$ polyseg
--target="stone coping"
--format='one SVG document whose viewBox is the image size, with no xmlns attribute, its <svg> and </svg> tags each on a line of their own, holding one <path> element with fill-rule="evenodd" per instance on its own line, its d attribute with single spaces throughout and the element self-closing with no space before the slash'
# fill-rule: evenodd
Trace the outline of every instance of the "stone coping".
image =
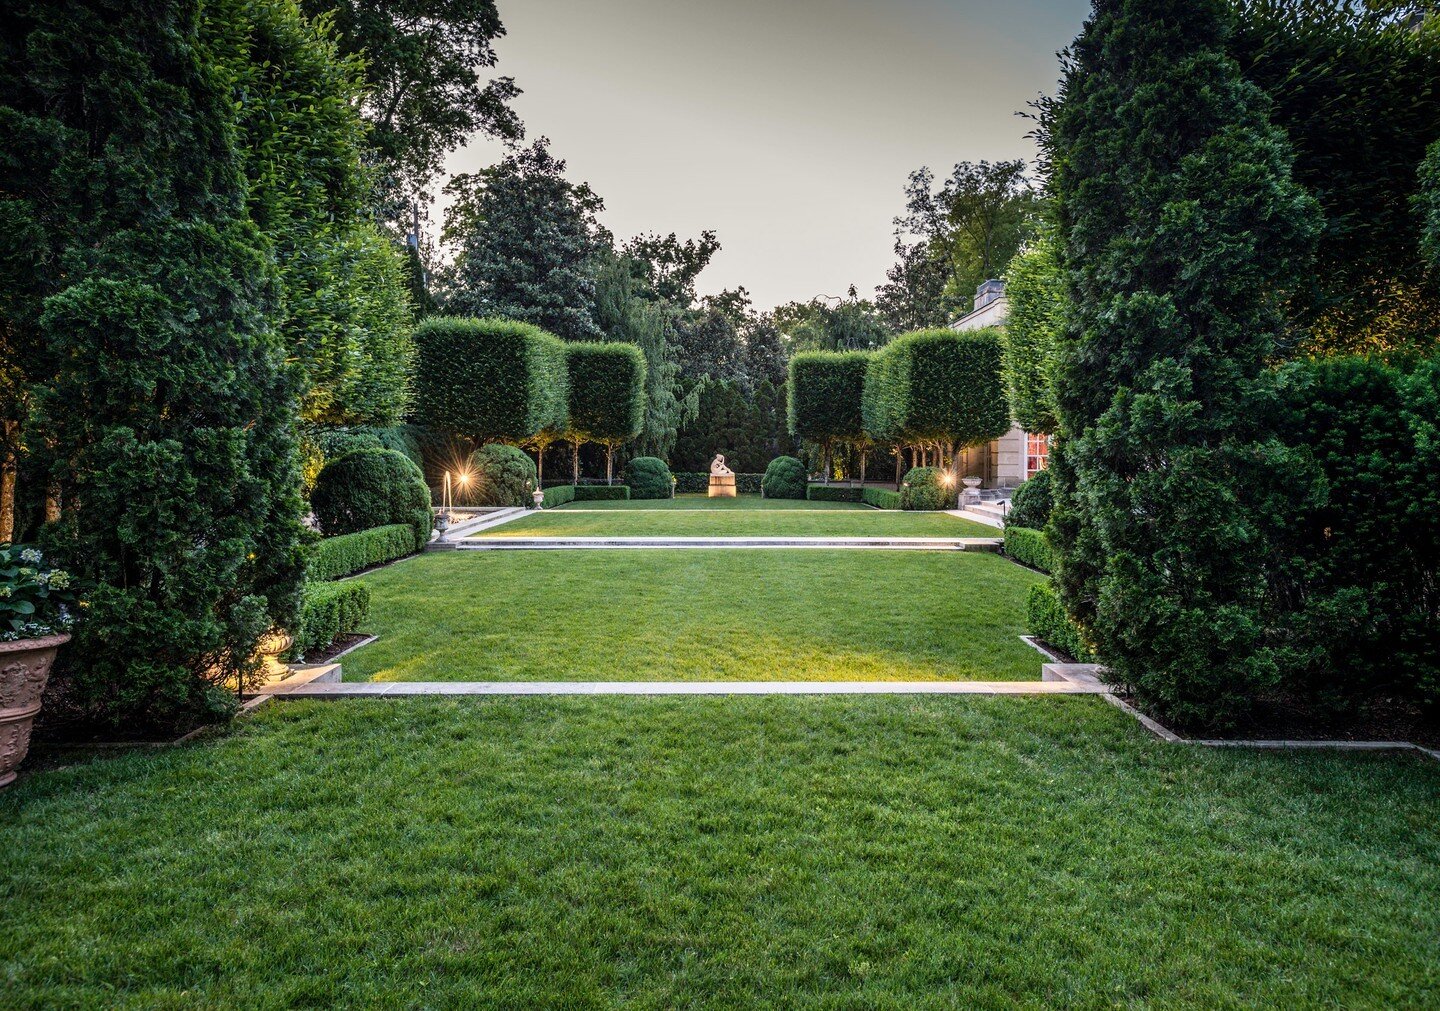
<svg viewBox="0 0 1440 1011">
<path fill-rule="evenodd" d="M 855 695 L 975 694 L 982 695 L 1051 695 L 1098 694 L 1105 689 L 1068 680 L 1036 682 L 978 681 L 712 681 L 436 682 L 279 682 L 263 690 L 276 698 L 361 698 L 445 695 Z"/>
<path fill-rule="evenodd" d="M 629 549 L 660 548 L 680 549 L 695 548 L 773 548 L 864 549 L 946 551 L 972 550 L 998 552 L 1004 543 L 1000 538 L 845 537 L 791 537 L 775 536 L 729 537 L 638 536 L 632 537 L 495 536 L 464 538 L 455 545 L 462 550 Z"/>
</svg>

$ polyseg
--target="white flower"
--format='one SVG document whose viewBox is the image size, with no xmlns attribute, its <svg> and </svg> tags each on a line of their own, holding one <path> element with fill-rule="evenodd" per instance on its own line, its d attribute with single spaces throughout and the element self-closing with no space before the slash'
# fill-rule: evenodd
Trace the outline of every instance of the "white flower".
<svg viewBox="0 0 1440 1011">
<path fill-rule="evenodd" d="M 65 589 L 70 583 L 70 574 L 64 570 L 51 570 L 48 574 L 48 585 L 54 589 Z"/>
<path fill-rule="evenodd" d="M 42 554 L 38 549 L 28 548 L 20 552 L 20 561 L 38 564 L 42 561 Z"/>
</svg>

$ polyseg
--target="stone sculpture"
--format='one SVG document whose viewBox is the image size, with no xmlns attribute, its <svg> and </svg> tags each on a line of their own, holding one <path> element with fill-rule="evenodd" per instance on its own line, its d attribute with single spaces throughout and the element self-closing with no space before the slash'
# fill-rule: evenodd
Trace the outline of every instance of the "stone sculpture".
<svg viewBox="0 0 1440 1011">
<path fill-rule="evenodd" d="M 733 472 L 725 463 L 724 455 L 717 454 L 711 464 L 708 491 L 708 497 L 736 497 L 736 480 Z"/>
</svg>

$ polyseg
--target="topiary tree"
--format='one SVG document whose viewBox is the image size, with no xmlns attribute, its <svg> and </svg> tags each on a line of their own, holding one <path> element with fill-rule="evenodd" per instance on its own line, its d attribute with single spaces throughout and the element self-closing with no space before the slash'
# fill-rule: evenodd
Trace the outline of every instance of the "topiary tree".
<svg viewBox="0 0 1440 1011">
<path fill-rule="evenodd" d="M 578 484 L 578 449 L 582 441 L 596 442 L 606 446 L 606 483 L 613 483 L 613 454 L 615 449 L 639 435 L 644 423 L 646 366 L 643 352 L 636 345 L 625 343 L 586 343 L 566 344 L 569 385 L 569 413 L 567 434 L 575 445 L 576 479 Z"/>
<path fill-rule="evenodd" d="M 767 467 L 761 484 L 763 497 L 774 499 L 803 499 L 807 498 L 808 476 L 803 463 L 797 458 L 790 456 L 780 456 L 771 461 Z"/>
<path fill-rule="evenodd" d="M 626 467 L 626 483 L 630 489 L 630 498 L 635 499 L 662 499 L 674 497 L 674 484 L 672 475 L 664 461 L 653 457 L 638 457 L 629 461 Z"/>
<path fill-rule="evenodd" d="M 1048 525 L 1053 506 L 1050 471 L 1046 469 L 1040 471 L 1016 488 L 1011 499 L 1011 506 L 1005 518 L 1006 525 L 1041 530 Z"/>
<path fill-rule="evenodd" d="M 564 344 L 554 336 L 532 324 L 497 318 L 471 319 L 432 317 L 415 329 L 420 365 L 415 375 L 414 410 L 418 422 L 482 441 L 521 442 L 546 429 L 564 430 L 568 413 L 568 385 Z"/>
<path fill-rule="evenodd" d="M 44 503 L 42 540 L 77 578 L 94 583 L 83 619 L 53 678 L 46 712 L 56 719 L 137 735 L 234 712 L 234 688 L 254 680 L 254 646 L 270 626 L 293 622 L 304 565 L 295 433 L 298 378 L 270 321 L 277 308 L 271 248 L 244 213 L 247 185 L 235 143 L 233 98 L 224 75 L 205 63 L 199 11 L 195 4 L 150 0 L 119 14 L 113 4 L 80 1 L 8 5 L 0 73 L 0 180 L 8 242 L 0 274 L 0 414 L 39 467 L 33 501 Z"/>
<path fill-rule="evenodd" d="M 325 536 L 335 536 L 392 524 L 409 524 L 415 529 L 417 550 L 423 548 L 430 536 L 433 518 L 430 493 L 419 468 L 401 453 L 382 449 L 360 449 L 327 463 L 318 476 L 311 498 L 312 508 Z"/>
<path fill-rule="evenodd" d="M 954 508 L 956 504 L 956 494 L 953 474 L 941 468 L 925 466 L 913 468 L 906 473 L 901 490 L 901 508 L 905 510 L 934 511 Z"/>
<path fill-rule="evenodd" d="M 859 351 L 842 353 L 812 351 L 797 353 L 790 361 L 787 376 L 787 415 L 789 430 L 793 435 L 821 444 L 824 463 L 824 480 L 828 483 L 832 468 L 832 452 L 835 442 L 860 439 L 865 435 L 861 406 L 867 369 L 872 355 Z"/>
<path fill-rule="evenodd" d="M 1065 605 L 1109 667 L 1109 677 L 1183 725 L 1231 723 L 1280 675 L 1264 619 L 1266 515 L 1292 506 L 1288 493 L 1306 494 L 1312 485 L 1296 454 L 1285 451 L 1261 428 L 1275 381 L 1267 367 L 1282 327 L 1282 304 L 1306 269 L 1319 223 L 1314 203 L 1293 183 L 1287 138 L 1266 119 L 1266 100 L 1223 52 L 1233 12 L 1222 0 L 1107 0 L 1099 5 L 1067 57 L 1061 97 L 1044 115 L 1044 147 L 1052 168 L 1069 302 L 1060 342 L 1055 387 L 1062 431 L 1050 458 L 1057 503 L 1051 530 L 1060 556 L 1056 581 Z"/>
<path fill-rule="evenodd" d="M 1064 309 L 1065 289 L 1054 234 L 1047 229 L 1012 259 L 1005 272 L 1005 293 L 1008 303 L 1008 313 L 1000 333 L 1002 353 L 1002 374 L 1014 420 L 1027 432 L 1050 434 L 1057 429 L 1052 376 L 1058 333 Z"/>
<path fill-rule="evenodd" d="M 987 442 L 1005 434 L 1011 427 L 1010 412 L 1001 376 L 1001 346 L 998 333 L 992 329 L 963 332 L 942 329 L 913 332 L 899 337 L 873 355 L 866 376 L 861 407 L 865 429 L 876 440 L 934 445 L 946 450 Z"/>
<path fill-rule="evenodd" d="M 532 492 L 539 485 L 536 464 L 519 448 L 505 444 L 493 443 L 480 448 L 469 457 L 470 487 L 473 502 L 480 505 L 527 507 L 532 504 Z"/>
</svg>

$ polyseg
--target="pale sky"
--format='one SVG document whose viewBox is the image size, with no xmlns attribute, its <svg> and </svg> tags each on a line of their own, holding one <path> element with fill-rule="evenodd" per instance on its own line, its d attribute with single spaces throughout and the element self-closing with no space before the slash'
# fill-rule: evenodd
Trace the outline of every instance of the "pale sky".
<svg viewBox="0 0 1440 1011">
<path fill-rule="evenodd" d="M 744 284 L 760 309 L 821 294 L 839 296 L 852 283 L 868 298 L 892 261 L 892 219 L 903 210 L 903 187 L 910 171 L 926 164 L 943 177 L 957 160 L 1035 159 L 1030 122 L 1015 115 L 1040 93 L 1053 91 L 1059 70 L 1055 53 L 1075 38 L 1090 4 L 1075 0 L 498 0 L 507 35 L 499 41 L 497 74 L 510 75 L 525 92 L 514 104 L 531 137 L 549 136 L 552 153 L 568 162 L 567 177 L 587 181 L 607 203 L 601 218 L 621 242 L 644 231 L 696 236 L 705 228 L 716 229 L 723 248 L 699 280 L 702 295 Z M 493 142 L 475 141 L 450 156 L 447 172 L 473 171 L 499 159 L 502 148 Z"/>
</svg>

